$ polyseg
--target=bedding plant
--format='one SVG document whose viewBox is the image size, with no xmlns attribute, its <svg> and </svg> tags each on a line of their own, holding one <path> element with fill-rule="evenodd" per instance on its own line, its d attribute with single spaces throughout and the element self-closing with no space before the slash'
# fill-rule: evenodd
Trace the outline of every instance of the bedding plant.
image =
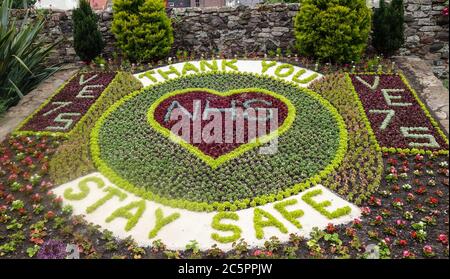
<svg viewBox="0 0 450 279">
<path fill-rule="evenodd" d="M 230 72 L 212 71 L 181 76 L 143 89 L 141 83 L 129 74 L 122 72 L 78 73 L 0 145 L 0 257 L 11 258 L 269 258 L 448 258 L 448 196 L 449 192 L 448 139 L 404 76 L 398 73 L 383 74 L 331 73 L 312 81 L 306 89 L 270 76 Z M 114 233 L 73 214 L 74 208 L 63 204 L 64 197 L 57 197 L 53 191 L 55 187 L 98 170 L 122 189 L 163 205 L 193 211 L 218 211 L 210 225 L 218 232 L 211 237 L 218 243 L 233 242 L 233 249 L 225 252 L 216 245 L 202 251 L 197 240 L 187 241 L 185 249 L 171 250 L 158 237 L 158 230 L 181 217 L 159 209 L 155 211 L 156 218 L 163 221 L 149 233 L 149 246 L 139 246 L 132 238 L 120 239 Z M 279 136 L 278 153 L 263 157 L 256 149 L 237 146 L 221 146 L 216 150 L 213 145 L 187 147 L 171 141 L 165 131 L 172 126 L 163 119 L 173 96 L 184 96 L 186 104 L 198 96 L 221 108 L 228 107 L 232 100 L 245 96 L 274 103 L 280 109 L 279 122 L 287 127 Z M 309 235 L 301 235 L 303 210 L 292 210 L 296 200 L 287 198 L 303 192 L 317 184 L 321 184 L 342 198 L 357 205 L 362 215 L 345 224 L 335 225 L 330 222 L 324 229 L 314 228 Z M 66 92 L 81 92 L 79 80 L 91 87 L 80 96 L 89 96 L 82 107 L 60 107 L 62 113 L 80 113 L 75 118 L 63 116 L 57 124 L 65 130 L 47 131 L 48 125 L 40 126 L 38 119 L 69 100 Z M 244 239 L 242 228 L 231 223 L 239 218 L 239 210 L 255 207 L 256 238 L 265 239 L 264 245 L 254 248 Z M 287 242 L 268 235 L 263 227 L 268 224 L 286 232 L 285 224 L 260 208 L 273 202 L 283 217 L 300 231 L 289 235 Z M 315 189 L 302 196 L 302 200 L 330 219 L 351 209 L 346 207 L 333 214 L 323 208 L 328 205 L 313 198 L 321 191 Z M 63 196 L 82 199 L 83 187 L 80 183 L 81 192 L 66 191 Z M 228 159 L 210 166 L 205 158 L 215 159 L 231 154 Z M 128 211 L 122 210 L 105 222 L 113 222 L 116 216 L 127 216 Z M 384 107 L 383 101 L 398 105 L 391 108 Z M 255 141 L 254 146 L 263 146 L 268 143 Z M 67 244 L 74 249 L 66 252 Z M 385 86 L 394 91 L 383 91 Z M 401 135 L 410 141 L 400 140 Z M 90 211 L 98 209 L 94 204 Z"/>
</svg>

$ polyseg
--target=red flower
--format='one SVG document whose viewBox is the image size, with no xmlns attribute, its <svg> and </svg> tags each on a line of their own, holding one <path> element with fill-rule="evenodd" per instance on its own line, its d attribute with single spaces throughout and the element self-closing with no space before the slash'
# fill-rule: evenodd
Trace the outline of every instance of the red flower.
<svg viewBox="0 0 450 279">
<path fill-rule="evenodd" d="M 413 239 L 417 238 L 417 232 L 416 231 L 412 231 L 410 234 Z"/>
<path fill-rule="evenodd" d="M 12 182 L 16 180 L 17 180 L 18 175 L 14 173 L 12 174 L 8 177 L 8 181 Z"/>
<path fill-rule="evenodd" d="M 425 255 L 430 257 L 433 256 L 434 256 L 433 248 L 429 245 L 425 245 L 423 248 L 423 251 Z"/>
<path fill-rule="evenodd" d="M 55 217 L 55 213 L 52 211 L 48 211 L 45 216 L 47 219 L 53 219 Z"/>
<path fill-rule="evenodd" d="M 424 186 L 422 186 L 415 190 L 416 193 L 420 195 L 424 194 L 428 191 L 427 190 Z"/>
<path fill-rule="evenodd" d="M 442 13 L 441 11 L 442 15 L 447 16 L 449 16 L 449 7 L 445 7 L 442 11 Z"/>
<path fill-rule="evenodd" d="M 326 231 L 331 234 L 332 232 L 333 234 L 336 230 L 335 226 L 331 223 L 328 223 L 327 228 L 326 226 Z"/>
<path fill-rule="evenodd" d="M 376 205 L 381 206 L 381 200 L 382 199 L 376 198 L 373 196 L 371 196 L 369 202 L 370 205 Z"/>
<path fill-rule="evenodd" d="M 354 237 L 356 234 L 356 230 L 354 228 L 348 227 L 346 228 L 346 232 L 345 232 L 347 236 L 352 237 Z"/>
<path fill-rule="evenodd" d="M 439 200 L 438 199 L 433 197 L 429 197 L 428 202 L 431 206 L 436 206 L 439 202 Z"/>
<path fill-rule="evenodd" d="M 262 251 L 260 250 L 255 250 L 253 255 L 257 257 L 261 255 L 262 253 Z"/>
<path fill-rule="evenodd" d="M 407 250 L 404 250 L 402 254 L 403 256 L 403 258 L 410 259 L 415 258 L 415 257 L 414 253 L 411 252 Z"/>
<path fill-rule="evenodd" d="M 400 190 L 400 186 L 398 184 L 394 184 L 392 187 L 392 191 L 395 192 L 399 192 Z"/>
<path fill-rule="evenodd" d="M 362 207 L 361 210 L 362 215 L 366 216 L 370 214 L 371 212 L 370 208 L 368 207 Z"/>
<path fill-rule="evenodd" d="M 406 221 L 402 220 L 403 219 L 399 219 L 397 220 L 396 221 L 396 225 L 401 228 L 405 226 L 406 225 Z"/>
<path fill-rule="evenodd" d="M 33 186 L 28 184 L 28 185 L 25 186 L 25 192 L 27 193 L 31 193 L 33 190 Z"/>
<path fill-rule="evenodd" d="M 387 161 L 388 164 L 393 166 L 397 165 L 397 160 L 394 158 L 389 158 Z"/>
<path fill-rule="evenodd" d="M 401 246 L 407 246 L 408 242 L 408 241 L 404 239 L 400 239 L 399 241 L 398 239 L 398 245 Z"/>
<path fill-rule="evenodd" d="M 353 221 L 353 226 L 360 228 L 361 226 L 361 220 L 357 218 L 356 217 Z"/>
<path fill-rule="evenodd" d="M 31 198 L 33 202 L 37 202 L 41 201 L 41 197 L 39 193 L 35 193 Z"/>
<path fill-rule="evenodd" d="M 398 173 L 397 170 L 394 166 L 391 166 L 389 172 L 392 174 L 396 175 Z"/>
<path fill-rule="evenodd" d="M 419 154 L 418 153 L 415 157 L 415 160 L 418 162 L 423 160 L 424 158 L 424 156 Z"/>
<path fill-rule="evenodd" d="M 12 194 L 8 194 L 6 197 L 6 202 L 9 203 L 13 202 L 15 199 L 15 198 Z"/>
<path fill-rule="evenodd" d="M 445 245 L 449 244 L 448 243 L 448 236 L 444 234 L 440 234 L 437 239 L 438 241 L 439 242 Z"/>
<path fill-rule="evenodd" d="M 35 244 L 40 245 L 44 243 L 44 240 L 42 238 L 38 238 L 32 237 L 30 238 L 30 242 L 31 242 Z"/>
</svg>

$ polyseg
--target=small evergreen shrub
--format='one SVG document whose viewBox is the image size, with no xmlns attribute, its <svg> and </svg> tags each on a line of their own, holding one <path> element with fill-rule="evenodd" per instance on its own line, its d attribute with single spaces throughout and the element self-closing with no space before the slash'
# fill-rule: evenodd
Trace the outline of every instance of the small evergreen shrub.
<svg viewBox="0 0 450 279">
<path fill-rule="evenodd" d="M 339 62 L 346 62 L 359 60 L 366 47 L 371 27 L 371 11 L 366 5 L 366 0 L 301 0 L 300 4 L 300 8 L 294 20 L 294 29 L 296 40 L 296 46 L 300 54 L 314 57 L 320 60 Z"/>
<path fill-rule="evenodd" d="M 165 11 L 165 2 L 162 0 L 136 0 L 132 1 L 126 0 L 114 0 L 113 4 L 114 18 L 113 17 L 112 31 L 115 35 L 117 41 L 117 45 L 120 47 L 127 58 L 133 61 L 147 61 L 154 60 L 165 57 L 169 52 L 173 43 L 173 30 L 170 20 Z"/>
<path fill-rule="evenodd" d="M 373 45 L 379 52 L 389 56 L 395 53 L 404 43 L 404 9 L 403 0 L 392 0 L 390 4 L 385 2 L 384 0 L 381 0 L 379 8 L 375 10 L 373 21 Z"/>
<path fill-rule="evenodd" d="M 80 0 L 79 7 L 73 11 L 74 37 L 74 47 L 77 54 L 82 61 L 90 62 L 96 57 L 100 55 L 104 47 L 104 42 L 101 34 L 98 27 L 98 16 L 95 14 L 87 0 Z"/>
</svg>

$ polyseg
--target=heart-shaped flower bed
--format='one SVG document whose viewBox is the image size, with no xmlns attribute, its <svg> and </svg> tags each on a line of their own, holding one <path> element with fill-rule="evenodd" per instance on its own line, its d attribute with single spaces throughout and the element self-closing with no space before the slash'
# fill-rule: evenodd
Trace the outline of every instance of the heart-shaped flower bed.
<svg viewBox="0 0 450 279">
<path fill-rule="evenodd" d="M 152 127 L 164 135 L 169 137 L 200 158 L 209 165 L 214 168 L 227 161 L 253 148 L 261 145 L 281 135 L 290 127 L 295 117 L 295 108 L 287 98 L 267 90 L 251 88 L 223 92 L 202 88 L 192 88 L 166 94 L 153 103 L 148 113 L 148 120 Z"/>
<path fill-rule="evenodd" d="M 97 169 L 115 184 L 140 196 L 169 206 L 199 211 L 244 208 L 293 195 L 317 183 L 339 165 L 347 149 L 347 131 L 343 119 L 330 103 L 314 92 L 273 78 L 239 73 L 208 73 L 179 77 L 128 95 L 109 108 L 97 122 L 91 136 L 91 152 Z M 204 141 L 203 136 L 198 143 L 193 140 L 194 133 L 181 134 L 176 126 L 194 128 L 193 118 L 199 121 L 199 129 L 207 132 L 215 117 L 207 118 L 215 112 L 220 112 L 226 122 L 226 112 L 251 108 L 267 112 L 269 108 L 276 109 L 278 124 L 266 129 L 266 135 L 250 136 L 244 133 L 244 141 L 237 141 L 233 135 L 231 143 Z M 244 132 L 248 127 L 251 114 L 247 113 L 243 120 Z M 260 152 L 263 143 L 269 152 Z M 186 125 L 182 122 L 183 115 L 190 122 Z M 221 131 L 220 135 L 225 142 L 226 138 Z M 276 152 L 270 152 L 274 145 Z M 200 104 L 195 108 L 195 100 Z"/>
</svg>

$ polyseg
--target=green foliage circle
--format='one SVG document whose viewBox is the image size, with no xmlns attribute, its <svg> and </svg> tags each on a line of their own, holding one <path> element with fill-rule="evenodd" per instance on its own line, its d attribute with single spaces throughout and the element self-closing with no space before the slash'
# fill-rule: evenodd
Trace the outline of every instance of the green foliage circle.
<svg viewBox="0 0 450 279">
<path fill-rule="evenodd" d="M 91 149 L 94 161 L 98 169 L 115 184 L 144 197 L 170 206 L 198 211 L 223 210 L 236 210 L 276 201 L 295 194 L 317 183 L 339 165 L 346 151 L 347 145 L 347 134 L 344 122 L 333 106 L 314 92 L 273 78 L 239 73 L 204 73 L 181 77 L 153 86 L 127 96 L 112 106 L 98 121 L 91 135 Z M 277 93 L 290 100 L 297 112 L 293 124 L 278 140 L 278 151 L 272 155 L 260 154 L 256 147 L 214 169 L 184 148 L 152 128 L 147 122 L 147 113 L 150 106 L 164 94 L 189 87 L 196 88 L 208 88 L 223 92 L 244 88 L 259 88 Z"/>
</svg>

